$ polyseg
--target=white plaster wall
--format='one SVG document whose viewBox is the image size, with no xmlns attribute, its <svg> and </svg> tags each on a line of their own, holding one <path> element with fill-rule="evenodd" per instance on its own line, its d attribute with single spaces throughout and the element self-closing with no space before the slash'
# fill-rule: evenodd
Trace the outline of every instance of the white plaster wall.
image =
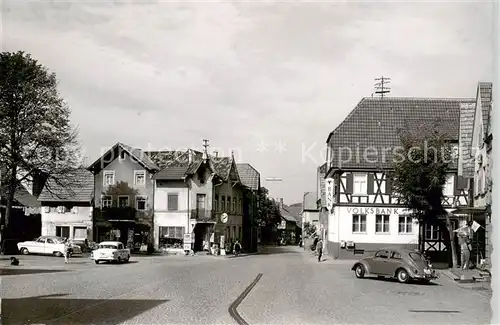
<svg viewBox="0 0 500 325">
<path fill-rule="evenodd" d="M 87 227 L 87 239 L 92 240 L 92 228 L 93 222 L 92 217 L 93 207 L 76 207 L 76 213 L 71 212 L 62 213 L 58 213 L 56 207 L 42 207 L 41 212 L 41 221 L 42 225 L 41 234 L 47 236 L 56 236 L 56 226 L 65 226 L 70 227 L 70 237 L 73 237 L 74 231 L 74 227 Z M 73 238 L 76 239 L 86 239 L 84 238 Z"/>
<path fill-rule="evenodd" d="M 338 207 L 339 227 L 338 236 L 338 240 L 351 241 L 355 243 L 376 243 L 399 244 L 407 244 L 416 240 L 418 240 L 418 225 L 416 221 L 414 221 L 411 234 L 398 234 L 399 215 L 406 211 L 402 208 L 383 208 Z M 382 209 L 386 211 L 390 209 L 391 211 L 389 222 L 389 234 L 375 234 L 375 224 L 377 209 L 382 215 Z M 358 209 L 358 213 L 360 213 L 359 209 L 363 209 L 363 215 L 366 211 L 366 233 L 360 234 L 352 232 L 352 215 L 356 214 L 354 209 Z M 395 209 L 398 213 L 394 213 Z M 372 208 L 374 213 L 368 213 L 372 212 Z"/>
</svg>

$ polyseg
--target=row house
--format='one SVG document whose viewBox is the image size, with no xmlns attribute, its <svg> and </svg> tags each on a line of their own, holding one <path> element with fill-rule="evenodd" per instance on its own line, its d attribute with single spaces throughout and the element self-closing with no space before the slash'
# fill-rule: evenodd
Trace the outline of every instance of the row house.
<svg viewBox="0 0 500 325">
<path fill-rule="evenodd" d="M 491 266 L 491 224 L 492 182 L 491 168 L 492 164 L 492 139 L 493 139 L 491 122 L 492 106 L 492 82 L 480 82 L 477 87 L 475 105 L 468 107 L 462 107 L 460 119 L 460 150 L 458 173 L 468 180 L 468 186 L 471 199 L 468 207 L 458 208 L 456 212 L 468 214 L 470 219 L 478 223 L 481 227 L 474 232 L 472 245 L 473 249 L 472 261 L 477 264 L 484 263 L 487 267 Z"/>
<path fill-rule="evenodd" d="M 400 144 L 398 133 L 401 128 L 425 122 L 432 123 L 440 119 L 442 130 L 451 136 L 450 141 L 458 146 L 459 118 L 461 105 L 470 105 L 474 100 L 400 98 L 363 98 L 343 122 L 327 138 L 327 157 L 325 179 L 334 181 L 334 191 L 333 206 L 327 214 L 326 231 L 326 249 L 333 258 L 352 258 L 356 255 L 370 254 L 383 247 L 394 245 L 416 247 L 420 230 L 416 221 L 410 216 L 393 191 L 388 174 L 392 171 L 393 151 Z M 455 207 L 468 205 L 467 186 L 463 178 L 457 175 L 457 168 L 453 165 L 443 191 L 445 197 L 443 203 L 448 212 Z M 426 251 L 433 257 L 446 257 L 446 243 L 447 232 L 434 226 L 424 226 Z M 456 228 L 462 216 L 454 216 L 453 221 Z"/>
<path fill-rule="evenodd" d="M 209 155 L 207 151 L 201 152 L 190 149 L 186 151 L 173 151 L 151 152 L 147 153 L 155 163 L 162 168 L 154 177 L 155 185 L 155 201 L 154 206 L 155 216 L 154 229 L 155 246 L 168 250 L 184 250 L 183 243 L 184 234 L 191 234 L 192 248 L 195 252 L 208 250 L 215 245 L 228 247 L 238 239 L 246 250 L 256 249 L 256 235 L 254 219 L 257 212 L 257 200 L 260 187 L 260 176 L 254 168 L 247 164 L 237 165 L 233 155 L 229 157 L 221 157 Z M 244 182 L 240 177 L 240 173 L 244 178 Z"/>
<path fill-rule="evenodd" d="M 94 176 L 93 236 L 96 241 L 111 240 L 119 240 L 130 246 L 139 247 L 150 242 L 152 234 L 151 229 L 153 222 L 153 204 L 155 183 L 153 177 L 160 169 L 143 151 L 118 142 L 87 168 Z"/>
<path fill-rule="evenodd" d="M 53 180 L 48 180 L 37 199 L 41 205 L 41 235 L 48 236 L 56 236 L 78 240 L 93 240 L 93 208 L 92 203 L 94 195 L 94 188 L 93 175 L 87 170 L 82 168 L 67 174 L 62 178 L 66 184 L 62 184 Z"/>
</svg>

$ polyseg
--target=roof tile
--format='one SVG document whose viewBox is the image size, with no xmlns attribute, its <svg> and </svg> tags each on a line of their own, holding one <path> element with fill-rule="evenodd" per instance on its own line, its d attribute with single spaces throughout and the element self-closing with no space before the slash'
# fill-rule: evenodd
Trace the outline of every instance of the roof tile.
<svg viewBox="0 0 500 325">
<path fill-rule="evenodd" d="M 434 123 L 439 120 L 444 133 L 454 140 L 458 140 L 460 107 L 461 103 L 474 103 L 475 99 L 444 99 L 422 98 L 392 98 L 363 98 L 348 116 L 331 134 L 329 138 L 329 144 L 332 148 L 332 167 L 339 168 L 392 168 L 393 155 L 391 149 L 398 147 L 400 143 L 398 133 L 401 129 L 415 126 L 426 123 Z M 364 152 L 369 159 L 364 159 Z"/>
<path fill-rule="evenodd" d="M 94 183 L 94 178 L 91 172 L 84 169 L 76 169 L 76 170 L 61 177 L 58 177 L 58 183 L 53 179 L 49 179 L 45 185 L 37 201 L 58 202 L 89 202 L 93 199 Z"/>
<path fill-rule="evenodd" d="M 260 179 L 260 175 L 258 171 L 249 164 L 247 163 L 239 163 L 241 164 L 236 164 L 238 173 L 240 177 L 242 184 L 252 190 L 257 190 L 259 189 Z"/>
</svg>

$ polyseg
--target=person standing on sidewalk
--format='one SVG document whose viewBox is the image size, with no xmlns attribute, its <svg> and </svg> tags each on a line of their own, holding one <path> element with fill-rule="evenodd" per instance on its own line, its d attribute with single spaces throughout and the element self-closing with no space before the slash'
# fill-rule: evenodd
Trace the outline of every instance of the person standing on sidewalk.
<svg viewBox="0 0 500 325">
<path fill-rule="evenodd" d="M 316 249 L 318 256 L 318 262 L 321 262 L 321 260 L 323 252 L 323 240 L 320 238 L 317 243 L 316 248 Z"/>
<path fill-rule="evenodd" d="M 69 258 L 71 254 L 71 241 L 68 239 L 66 239 L 64 243 L 64 252 L 65 264 L 68 264 L 69 262 Z"/>
</svg>

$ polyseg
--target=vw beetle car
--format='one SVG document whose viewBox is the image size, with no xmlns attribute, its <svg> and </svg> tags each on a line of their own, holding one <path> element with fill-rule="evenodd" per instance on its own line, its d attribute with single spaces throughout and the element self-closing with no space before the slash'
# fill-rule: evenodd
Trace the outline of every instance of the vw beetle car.
<svg viewBox="0 0 500 325">
<path fill-rule="evenodd" d="M 41 254 L 54 255 L 59 257 L 64 255 L 64 240 L 62 237 L 52 236 L 41 236 L 32 241 L 19 242 L 17 245 L 20 253 L 24 255 L 33 254 Z M 72 244 L 71 246 L 72 250 L 72 254 L 80 254 L 82 253 L 81 249 L 78 245 Z"/>
<path fill-rule="evenodd" d="M 91 257 L 98 265 L 100 261 L 117 262 L 117 263 L 128 262 L 130 259 L 130 249 L 124 247 L 123 243 L 115 241 L 104 241 L 106 242 L 101 242 L 96 250 L 92 251 Z"/>
<path fill-rule="evenodd" d="M 368 274 L 383 277 L 395 278 L 402 283 L 407 283 L 411 280 L 417 280 L 425 283 L 429 283 L 433 279 L 437 278 L 436 273 L 433 269 L 427 258 L 417 251 L 400 248 L 386 248 L 376 252 L 374 256 L 361 259 L 354 264 L 351 269 L 354 271 L 357 278 L 362 278 Z"/>
</svg>

